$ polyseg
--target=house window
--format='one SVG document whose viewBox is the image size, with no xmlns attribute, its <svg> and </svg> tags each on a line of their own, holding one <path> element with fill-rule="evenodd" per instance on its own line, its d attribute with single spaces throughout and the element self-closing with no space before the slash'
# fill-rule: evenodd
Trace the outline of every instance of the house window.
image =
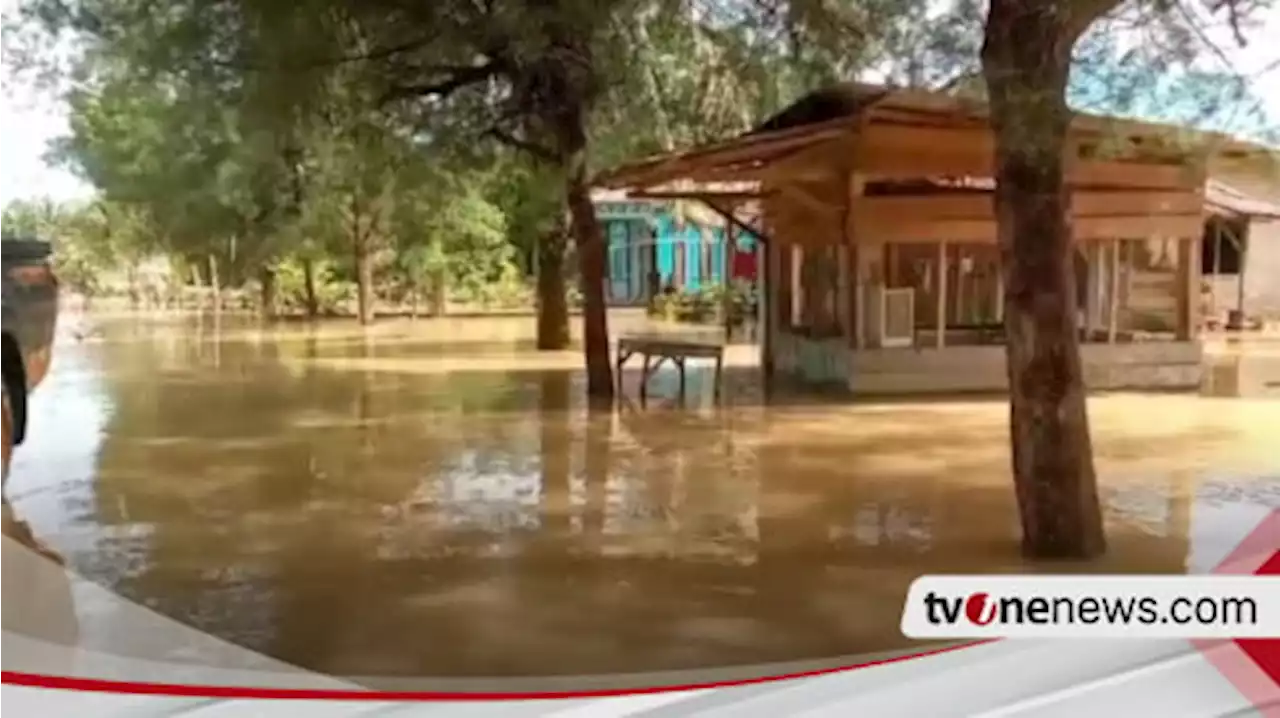
<svg viewBox="0 0 1280 718">
<path fill-rule="evenodd" d="M 1239 275 L 1241 266 L 1241 250 L 1237 243 L 1243 245 L 1247 238 L 1247 224 L 1240 221 L 1232 221 L 1221 217 L 1213 216 L 1206 221 L 1201 244 L 1201 265 L 1203 273 L 1207 275 L 1213 274 L 1216 268 L 1218 275 Z"/>
</svg>

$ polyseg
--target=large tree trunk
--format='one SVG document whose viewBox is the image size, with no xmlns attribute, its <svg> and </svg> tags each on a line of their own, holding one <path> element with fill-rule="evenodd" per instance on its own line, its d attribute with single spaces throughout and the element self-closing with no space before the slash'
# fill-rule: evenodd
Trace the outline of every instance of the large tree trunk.
<svg viewBox="0 0 1280 718">
<path fill-rule="evenodd" d="M 269 321 L 276 319 L 277 313 L 276 297 L 277 293 L 276 270 L 270 266 L 265 266 L 260 273 L 260 295 L 261 309 L 263 318 Z"/>
<path fill-rule="evenodd" d="M 578 159 L 572 162 L 566 188 L 571 214 L 571 224 L 580 265 L 580 279 L 583 302 L 583 335 L 588 395 L 601 401 L 613 399 L 614 390 L 605 294 L 606 253 L 600 226 L 597 220 L 586 179 L 585 161 L 578 152 Z"/>
<path fill-rule="evenodd" d="M 566 292 L 565 267 L 566 231 L 562 221 L 558 221 L 537 246 L 537 334 L 536 341 L 538 350 L 562 350 L 569 346 L 570 339 L 568 306 Z"/>
<path fill-rule="evenodd" d="M 304 286 L 304 299 L 306 316 L 312 320 L 319 315 L 319 304 L 315 274 L 314 259 L 305 256 L 302 260 L 302 266 Z"/>
<path fill-rule="evenodd" d="M 1105 544 L 1087 416 L 1081 355 L 1076 331 L 1075 288 L 1064 159 L 1070 115 L 1065 98 L 1072 48 L 1082 26 L 1067 10 L 1067 2 L 1012 0 L 991 0 L 982 57 L 995 139 L 996 209 L 1005 293 L 1004 297 L 1010 403 L 1013 470 L 1026 553 L 1039 557 L 1084 558 L 1103 553 Z"/>
<path fill-rule="evenodd" d="M 361 325 L 368 325 L 372 323 L 374 316 L 373 265 L 368 238 L 357 236 L 355 240 L 355 263 L 357 287 L 358 319 Z"/>
<path fill-rule="evenodd" d="M 443 269 L 435 269 L 430 276 L 430 297 L 431 313 L 435 318 L 444 317 L 448 310 L 448 272 Z"/>
<path fill-rule="evenodd" d="M 583 339 L 587 379 L 587 393 L 595 407 L 611 404 L 614 394 L 605 291 L 606 250 L 603 236 L 590 195 L 587 164 L 587 120 L 591 103 L 599 91 L 590 39 L 602 18 L 573 4 L 540 2 L 534 6 L 551 5 L 545 30 L 550 42 L 541 72 L 535 72 L 525 91 L 539 114 L 543 126 L 551 132 L 555 139 L 554 161 L 563 174 L 565 196 L 570 217 L 570 230 L 578 257 L 583 318 Z"/>
</svg>

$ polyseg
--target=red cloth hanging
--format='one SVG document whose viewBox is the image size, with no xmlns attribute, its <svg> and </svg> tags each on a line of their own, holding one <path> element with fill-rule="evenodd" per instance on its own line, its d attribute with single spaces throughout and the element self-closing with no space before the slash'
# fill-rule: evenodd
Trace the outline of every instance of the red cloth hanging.
<svg viewBox="0 0 1280 718">
<path fill-rule="evenodd" d="M 758 268 L 758 257 L 754 247 L 749 248 L 735 247 L 733 253 L 731 267 L 731 276 L 733 280 L 754 282 L 757 278 Z"/>
</svg>

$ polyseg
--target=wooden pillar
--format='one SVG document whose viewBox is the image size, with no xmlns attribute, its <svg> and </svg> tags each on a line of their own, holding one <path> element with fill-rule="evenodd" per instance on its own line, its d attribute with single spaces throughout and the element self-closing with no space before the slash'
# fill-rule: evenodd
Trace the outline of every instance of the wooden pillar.
<svg viewBox="0 0 1280 718">
<path fill-rule="evenodd" d="M 721 261 L 721 268 L 719 280 L 722 291 L 722 316 L 725 332 L 725 341 L 726 345 L 732 339 L 733 329 L 733 287 L 730 277 L 730 264 L 736 244 L 735 238 L 736 228 L 732 222 L 726 222 L 724 237 L 720 247 Z M 730 208 L 731 213 L 734 208 Z"/>
<path fill-rule="evenodd" d="M 1236 245 L 1239 258 L 1239 264 L 1237 294 L 1237 305 L 1236 309 L 1242 322 L 1244 321 L 1245 301 L 1245 286 L 1248 251 L 1247 237 L 1241 236 L 1235 236 L 1233 231 L 1231 237 Z"/>
<path fill-rule="evenodd" d="M 1213 218 L 1212 222 L 1214 247 L 1212 269 L 1212 278 L 1210 298 L 1210 309 L 1215 318 L 1219 315 L 1217 292 L 1221 270 L 1222 234 L 1222 226 L 1220 221 Z"/>
<path fill-rule="evenodd" d="M 1004 320 L 1004 269 L 1003 262 L 997 257 L 995 279 L 996 277 L 995 290 L 995 315 L 996 321 L 1002 323 Z"/>
<path fill-rule="evenodd" d="M 853 252 L 853 276 L 856 310 L 854 314 L 854 345 L 856 349 L 864 349 L 867 345 L 866 315 L 867 309 L 867 278 L 865 274 L 865 263 L 864 252 L 861 246 L 855 246 Z"/>
<path fill-rule="evenodd" d="M 774 373 L 775 363 L 774 349 L 779 319 L 779 277 L 777 251 L 772 240 L 765 242 L 762 237 L 756 240 L 756 248 L 758 259 L 757 280 L 760 285 L 757 289 L 757 294 L 761 298 L 759 310 L 761 314 L 760 321 L 762 332 L 761 342 L 762 366 L 767 385 Z"/>
<path fill-rule="evenodd" d="M 1107 341 L 1111 344 L 1116 343 L 1118 331 L 1118 319 L 1120 299 L 1120 256 L 1122 240 L 1111 240 L 1111 250 L 1109 254 L 1109 286 L 1107 332 Z"/>
<path fill-rule="evenodd" d="M 1086 277 L 1085 339 L 1092 337 L 1095 330 L 1102 325 L 1104 287 L 1103 280 L 1105 276 L 1104 269 L 1104 254 L 1101 250 L 1103 246 L 1096 242 L 1088 242 L 1084 247 L 1087 268 Z"/>
<path fill-rule="evenodd" d="M 1196 250 L 1199 246 L 1199 240 L 1195 238 L 1180 238 L 1177 243 L 1177 278 L 1176 291 L 1178 315 L 1176 338 L 1181 341 L 1189 341 L 1195 337 L 1199 321 L 1199 254 Z"/>
<path fill-rule="evenodd" d="M 791 310 L 790 325 L 794 327 L 803 325 L 806 308 L 804 304 L 806 288 L 803 281 L 803 273 L 804 251 L 800 246 L 792 244 L 791 249 L 790 275 L 789 279 L 791 291 Z"/>
<path fill-rule="evenodd" d="M 946 315 L 948 287 L 948 268 L 947 257 L 948 243 L 943 241 L 938 243 L 936 263 L 937 273 L 936 292 L 937 290 L 936 305 L 937 318 L 936 322 L 935 345 L 939 350 L 946 346 L 946 333 L 947 319 Z"/>
<path fill-rule="evenodd" d="M 883 307 L 884 270 L 885 244 L 859 244 L 857 248 L 858 273 L 861 290 L 859 298 L 861 305 L 858 318 L 862 322 L 857 337 L 859 348 L 880 348 L 883 334 L 882 317 Z"/>
<path fill-rule="evenodd" d="M 837 247 L 837 277 L 836 306 L 837 318 L 841 331 L 841 335 L 845 347 L 849 346 L 852 334 L 849 264 L 848 258 L 849 248 L 843 244 Z"/>
<path fill-rule="evenodd" d="M 858 236 L 855 230 L 856 222 L 865 188 L 865 178 L 854 172 L 849 172 L 847 176 L 847 210 L 842 234 L 845 244 L 848 248 L 845 253 L 847 270 L 853 284 L 849 290 L 848 311 L 851 315 L 850 329 L 853 346 L 857 349 L 864 349 L 868 343 L 867 329 L 868 295 L 867 253 L 864 249 L 867 238 Z"/>
</svg>

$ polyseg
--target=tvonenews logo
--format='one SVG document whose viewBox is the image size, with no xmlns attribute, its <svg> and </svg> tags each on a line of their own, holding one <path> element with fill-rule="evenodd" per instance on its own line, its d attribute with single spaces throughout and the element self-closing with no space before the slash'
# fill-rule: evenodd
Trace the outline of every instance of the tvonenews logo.
<svg viewBox="0 0 1280 718">
<path fill-rule="evenodd" d="M 1082 576 L 1060 577 L 1028 576 L 937 576 L 918 579 L 909 590 L 901 627 L 906 636 L 922 638 L 1054 637 L 1239 638 L 1280 636 L 1280 580 L 1276 577 L 1241 576 Z"/>
</svg>

